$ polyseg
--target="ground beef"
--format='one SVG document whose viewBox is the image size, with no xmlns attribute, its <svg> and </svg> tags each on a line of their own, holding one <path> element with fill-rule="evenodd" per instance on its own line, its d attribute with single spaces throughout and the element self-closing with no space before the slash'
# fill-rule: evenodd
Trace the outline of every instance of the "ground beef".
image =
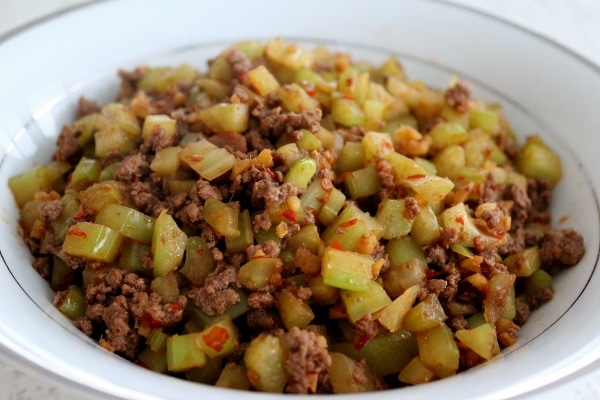
<svg viewBox="0 0 600 400">
<path fill-rule="evenodd" d="M 253 202 L 256 202 L 262 198 L 266 204 L 270 206 L 276 206 L 284 202 L 289 197 L 298 195 L 300 191 L 297 186 L 289 183 L 278 184 L 276 181 L 264 179 L 256 182 L 253 187 L 252 198 Z"/>
<path fill-rule="evenodd" d="M 257 214 L 253 217 L 252 224 L 253 232 L 258 232 L 263 230 L 267 230 L 271 228 L 272 224 L 269 213 L 265 210 L 264 212 Z"/>
<path fill-rule="evenodd" d="M 242 83 L 247 84 L 247 74 L 252 68 L 253 70 L 253 65 L 249 58 L 246 55 L 246 54 L 236 48 L 229 50 L 225 56 L 226 61 L 230 64 L 233 73 L 236 78 Z"/>
<path fill-rule="evenodd" d="M 517 228 L 517 229 L 507 234 L 507 241 L 503 244 L 497 248 L 498 254 L 503 255 L 508 255 L 523 250 L 526 246 L 526 238 L 525 231 L 521 228 Z"/>
<path fill-rule="evenodd" d="M 203 287 L 191 289 L 188 295 L 191 300 L 205 313 L 210 316 L 223 314 L 230 307 L 240 301 L 240 296 L 232 287 L 238 287 L 237 272 L 234 267 L 219 267 L 209 274 L 206 279 Z"/>
<path fill-rule="evenodd" d="M 552 200 L 551 185 L 549 181 L 541 179 L 527 178 L 527 194 L 530 199 L 531 205 L 531 210 L 537 212 L 542 212 L 547 210 Z"/>
<path fill-rule="evenodd" d="M 210 198 L 220 200 L 222 200 L 223 196 L 221 190 L 217 187 L 211 185 L 209 181 L 202 179 L 197 179 L 195 186 L 195 192 L 199 199 L 205 201 Z"/>
<path fill-rule="evenodd" d="M 459 81 L 452 87 L 447 89 L 444 96 L 446 103 L 451 107 L 458 113 L 465 113 L 468 109 L 471 93 L 471 87 L 465 82 Z"/>
<path fill-rule="evenodd" d="M 497 137 L 497 143 L 500 149 L 507 155 L 509 159 L 514 161 L 516 158 L 518 153 L 518 149 L 516 141 L 514 137 L 502 130 Z"/>
<path fill-rule="evenodd" d="M 147 67 L 139 67 L 132 71 L 119 70 L 118 74 L 121 80 L 121 84 L 119 93 L 118 98 L 121 99 L 128 98 L 132 97 L 136 90 L 139 80 L 143 77 L 147 70 Z"/>
<path fill-rule="evenodd" d="M 258 309 L 262 309 L 269 308 L 275 305 L 275 298 L 272 293 L 265 291 L 261 291 L 259 292 L 254 292 L 249 294 L 248 299 L 248 305 L 252 308 Z"/>
<path fill-rule="evenodd" d="M 288 383 L 286 389 L 287 393 L 293 393 L 304 394 L 316 392 L 319 374 L 332 364 L 331 357 L 327 350 L 327 343 L 325 338 L 311 331 L 301 329 L 293 327 L 285 337 L 284 344 L 286 352 L 286 357 L 284 365 L 285 370 L 288 376 Z"/>
<path fill-rule="evenodd" d="M 263 308 L 257 308 L 251 310 L 246 313 L 246 323 L 248 327 L 253 334 L 258 334 L 264 332 L 274 331 L 280 329 L 284 329 L 284 326 L 277 312 Z"/>
<path fill-rule="evenodd" d="M 455 331 L 463 329 L 467 329 L 468 325 L 468 321 L 467 320 L 464 316 L 460 315 L 456 316 L 454 316 L 450 318 L 448 324 L 454 332 Z"/>
<path fill-rule="evenodd" d="M 177 301 L 173 303 L 164 304 L 160 295 L 155 292 L 136 291 L 131 300 L 131 310 L 132 314 L 141 326 L 152 328 L 174 326 L 182 320 L 183 315 L 183 311 L 187 303 L 187 298 L 181 295 L 177 297 Z"/>
<path fill-rule="evenodd" d="M 73 164 L 76 164 L 80 158 L 83 152 L 83 148 L 78 139 L 81 133 L 71 126 L 64 125 L 57 139 L 57 148 L 53 158 L 57 161 L 64 162 L 69 162 Z"/>
<path fill-rule="evenodd" d="M 497 201 L 499 197 L 502 192 L 502 187 L 495 182 L 494 175 L 488 174 L 483 183 L 481 190 L 481 195 L 479 199 L 479 204 L 489 203 L 493 203 Z"/>
<path fill-rule="evenodd" d="M 40 205 L 40 217 L 43 221 L 50 222 L 57 220 L 60 217 L 64 207 L 60 200 L 52 200 L 45 202 Z"/>
<path fill-rule="evenodd" d="M 117 165 L 115 170 L 114 179 L 123 182 L 132 182 L 141 180 L 143 177 L 151 172 L 150 165 L 145 156 L 142 153 L 138 152 L 137 153 L 127 156 L 121 161 Z"/>
<path fill-rule="evenodd" d="M 76 118 L 77 119 L 92 113 L 97 112 L 101 109 L 100 108 L 97 102 L 86 98 L 82 96 L 78 101 L 78 106 Z"/>
<path fill-rule="evenodd" d="M 542 238 L 539 245 L 540 249 L 540 255 L 543 266 L 548 269 L 569 267 L 575 265 L 583 256 L 585 252 L 584 241 L 583 236 L 576 231 L 571 229 L 565 229 L 561 230 L 549 230 Z"/>
<path fill-rule="evenodd" d="M 156 192 L 152 185 L 146 182 L 133 182 L 130 187 L 131 191 L 130 193 L 132 201 L 135 207 L 145 214 L 155 217 L 158 217 L 161 212 L 167 208 L 164 202 L 160 200 L 162 196 Z"/>
<path fill-rule="evenodd" d="M 37 271 L 39 275 L 45 278 L 46 278 L 50 277 L 52 270 L 52 265 L 50 257 L 47 257 L 44 256 L 40 257 L 35 257 L 32 263 L 33 268 Z"/>
<path fill-rule="evenodd" d="M 417 217 L 420 213 L 420 209 L 419 205 L 417 201 L 414 197 L 407 197 L 403 200 L 405 200 L 405 208 L 403 212 L 403 216 L 408 219 L 413 219 Z"/>
<path fill-rule="evenodd" d="M 264 137 L 277 138 L 284 134 L 290 135 L 299 130 L 306 129 L 314 133 L 321 128 L 320 123 L 323 112 L 319 109 L 312 111 L 303 111 L 299 113 L 290 112 L 286 112 L 279 106 L 271 108 L 264 104 L 260 104 L 251 110 L 251 115 L 258 120 L 259 130 Z"/>
<path fill-rule="evenodd" d="M 433 244 L 435 245 L 430 245 L 423 248 L 426 261 L 429 264 L 434 264 L 440 266 L 445 265 L 448 261 L 448 250 L 444 246 L 437 244 Z"/>
<path fill-rule="evenodd" d="M 273 240 L 268 240 L 263 243 L 259 245 L 253 245 L 249 246 L 246 250 L 247 257 L 251 259 L 258 257 L 267 257 L 274 258 L 279 256 L 280 252 L 280 248 L 278 244 Z"/>
<path fill-rule="evenodd" d="M 516 298 L 516 315 L 514 321 L 517 325 L 521 326 L 525 324 L 531 314 L 531 310 L 528 303 L 520 296 Z"/>
<path fill-rule="evenodd" d="M 130 324 L 130 310 L 125 296 L 117 296 L 108 306 L 104 308 L 102 318 L 106 326 L 105 337 L 100 340 L 100 344 L 107 349 L 118 353 L 129 359 L 134 359 L 141 341 L 141 337 L 137 332 Z"/>
<path fill-rule="evenodd" d="M 503 191 L 502 195 L 503 199 L 512 201 L 512 208 L 510 212 L 511 216 L 511 229 L 515 229 L 522 228 L 528 217 L 528 212 L 532 204 L 527 192 L 520 186 L 510 182 Z"/>
</svg>

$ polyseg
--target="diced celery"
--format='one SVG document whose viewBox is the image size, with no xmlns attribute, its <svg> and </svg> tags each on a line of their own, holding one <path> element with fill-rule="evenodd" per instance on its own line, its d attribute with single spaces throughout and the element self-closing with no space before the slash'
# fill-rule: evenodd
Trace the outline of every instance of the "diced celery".
<svg viewBox="0 0 600 400">
<path fill-rule="evenodd" d="M 363 291 L 341 290 L 340 294 L 349 318 L 354 323 L 365 316 L 376 312 L 387 306 L 392 301 L 380 284 L 374 281 L 368 281 L 366 289 Z"/>
<path fill-rule="evenodd" d="M 484 315 L 487 322 L 493 324 L 501 317 L 508 319 L 514 319 L 516 310 L 515 305 L 514 288 L 515 276 L 508 273 L 497 273 L 489 279 L 486 294 L 483 305 L 484 309 Z"/>
<path fill-rule="evenodd" d="M 96 217 L 95 222 L 107 226 L 116 230 L 124 236 L 137 240 L 144 244 L 151 244 L 155 222 L 155 218 L 148 216 L 137 210 L 126 206 L 114 203 L 107 203 L 100 211 Z"/>
<path fill-rule="evenodd" d="M 469 112 L 469 125 L 471 129 L 479 128 L 487 134 L 492 136 L 496 136 L 500 133 L 501 127 L 500 119 L 497 112 L 493 110 L 487 109 L 483 107 L 472 108 Z"/>
<path fill-rule="evenodd" d="M 429 382 L 436 377 L 435 373 L 424 364 L 423 363 L 418 356 L 410 361 L 400 372 L 398 377 L 399 381 L 405 383 L 413 385 Z"/>
<path fill-rule="evenodd" d="M 283 39 L 278 37 L 269 41 L 266 45 L 264 53 L 267 59 L 290 70 L 294 71 L 311 66 L 314 58 L 313 53 L 293 43 L 288 43 Z"/>
<path fill-rule="evenodd" d="M 375 391 L 379 384 L 378 380 L 380 379 L 368 364 L 357 361 L 342 353 L 336 352 L 331 352 L 330 354 L 332 361 L 331 365 L 327 369 L 328 375 L 335 394 L 354 393 L 368 392 Z M 356 379 L 356 375 L 362 377 L 362 379 Z"/>
<path fill-rule="evenodd" d="M 456 331 L 456 338 L 476 353 L 485 359 L 489 360 L 501 352 L 496 335 L 496 330 L 494 326 L 488 323 L 483 324 L 471 329 L 461 329 Z"/>
<path fill-rule="evenodd" d="M 301 189 L 305 189 L 308 185 L 316 172 L 317 168 L 317 163 L 313 158 L 309 157 L 304 157 L 299 159 L 291 166 L 289 170 L 286 174 L 284 178 L 284 182 L 292 184 L 297 187 Z"/>
<path fill-rule="evenodd" d="M 193 284 L 198 286 L 202 286 L 207 275 L 214 270 L 214 262 L 211 251 L 206 242 L 206 240 L 198 236 L 192 236 L 187 238 L 185 248 L 185 260 L 184 265 L 180 268 L 179 272 Z"/>
<path fill-rule="evenodd" d="M 405 215 L 405 199 L 394 199 L 386 198 L 379 204 L 375 219 L 386 229 L 382 238 L 388 240 L 393 239 L 408 235 L 412 228 L 414 218 L 407 218 Z"/>
<path fill-rule="evenodd" d="M 239 335 L 236 327 L 229 316 L 225 315 L 224 317 L 212 323 L 208 326 L 196 336 L 196 342 L 199 348 L 207 355 L 212 358 L 219 357 L 223 357 L 233 352 L 239 346 Z"/>
<path fill-rule="evenodd" d="M 156 152 L 155 156 L 150 164 L 151 170 L 162 175 L 167 176 L 172 175 L 179 169 L 181 161 L 179 155 L 182 149 L 178 146 L 173 146 L 161 149 Z"/>
<path fill-rule="evenodd" d="M 340 173 L 353 171 L 360 168 L 364 166 L 365 160 L 365 150 L 361 142 L 351 142 L 347 141 L 349 142 L 345 142 L 339 154 L 337 161 L 336 167 L 336 171 Z"/>
<path fill-rule="evenodd" d="M 236 157 L 223 148 L 219 148 L 205 139 L 199 141 L 190 143 L 181 150 L 179 156 L 182 161 L 196 171 L 199 175 L 208 180 L 215 179 L 231 169 L 236 164 Z"/>
<path fill-rule="evenodd" d="M 99 161 L 91 158 L 83 157 L 79 162 L 73 171 L 68 186 L 80 190 L 84 189 L 90 185 L 99 181 L 100 174 L 102 170 L 102 167 Z"/>
<path fill-rule="evenodd" d="M 29 201 L 33 200 L 36 193 L 41 191 L 46 193 L 52 189 L 52 183 L 48 177 L 47 169 L 43 166 L 39 166 L 9 178 L 8 185 L 19 208 L 21 208 Z"/>
<path fill-rule="evenodd" d="M 165 210 L 160 213 L 155 222 L 152 239 L 152 244 L 151 248 L 153 256 L 153 272 L 155 277 L 164 275 L 171 271 L 175 270 L 179 266 L 183 259 L 187 238 L 186 234 L 179 228 L 171 216 Z"/>
<path fill-rule="evenodd" d="M 325 284 L 324 279 L 322 275 L 318 275 L 309 280 L 309 287 L 312 293 L 311 301 L 318 305 L 332 305 L 336 303 L 339 297 L 339 289 L 329 285 Z"/>
<path fill-rule="evenodd" d="M 377 241 L 383 236 L 384 228 L 377 220 L 359 208 L 354 204 L 350 204 L 335 218 L 322 234 L 322 238 L 325 244 L 339 243 L 345 250 L 355 251 L 360 241 L 369 236 L 373 237 Z"/>
<path fill-rule="evenodd" d="M 302 136 L 296 143 L 299 148 L 306 151 L 319 150 L 323 148 L 323 145 L 318 137 L 307 129 L 301 129 Z M 320 132 L 325 131 L 323 128 Z"/>
<path fill-rule="evenodd" d="M 412 238 L 417 244 L 422 245 L 430 244 L 436 241 L 440 236 L 440 225 L 438 219 L 433 210 L 430 204 L 423 206 L 421 206 L 419 215 L 414 219 L 411 231 Z"/>
<path fill-rule="evenodd" d="M 280 87 L 279 83 L 273 75 L 264 65 L 261 65 L 248 72 L 248 79 L 253 88 L 257 93 L 263 97 L 276 90 Z"/>
<path fill-rule="evenodd" d="M 168 370 L 167 366 L 167 362 L 166 351 L 162 351 L 158 352 L 153 351 L 148 347 L 144 347 L 138 354 L 138 359 L 144 366 L 153 371 L 161 373 L 166 373 Z"/>
<path fill-rule="evenodd" d="M 87 188 L 86 190 L 79 192 L 78 199 L 83 207 L 99 212 L 103 207 L 110 203 L 122 204 L 126 202 L 126 189 L 123 183 L 112 180 L 94 184 Z"/>
<path fill-rule="evenodd" d="M 419 350 L 419 356 L 422 362 L 439 377 L 444 378 L 456 374 L 459 366 L 459 350 L 448 325 L 442 324 L 434 328 L 416 334 Z"/>
<path fill-rule="evenodd" d="M 247 376 L 253 388 L 263 392 L 278 393 L 282 393 L 287 381 L 287 375 L 284 368 L 285 358 L 285 352 L 280 338 L 276 336 L 267 334 L 262 334 L 251 341 L 244 355 L 244 361 L 248 372 Z"/>
<path fill-rule="evenodd" d="M 123 236 L 117 231 L 111 228 L 98 224 L 86 222 L 79 222 L 72 226 L 67 232 L 63 247 L 64 252 L 71 255 L 104 262 L 111 262 L 115 260 L 119 254 L 120 248 L 123 241 Z"/>
<path fill-rule="evenodd" d="M 285 288 L 276 293 L 275 297 L 276 301 L 276 306 L 282 321 L 288 332 L 291 328 L 296 327 L 302 329 L 306 328 L 315 317 L 311 307 L 307 302 L 295 296 L 292 292 Z"/>
<path fill-rule="evenodd" d="M 198 333 L 189 334 L 179 335 L 175 334 L 167 339 L 167 362 L 168 370 L 172 372 L 180 372 L 194 368 L 205 366 L 208 360 L 207 356 L 200 348 L 197 344 Z"/>
<path fill-rule="evenodd" d="M 345 174 L 344 183 L 347 190 L 351 198 L 356 199 L 370 196 L 378 193 L 381 188 L 377 171 L 375 164 L 369 164 L 365 167 Z"/>
<path fill-rule="evenodd" d="M 365 118 L 365 116 L 359 105 L 354 100 L 343 98 L 338 98 L 333 100 L 331 112 L 334 121 L 339 124 L 348 127 L 363 125 Z"/>
<path fill-rule="evenodd" d="M 529 177 L 541 179 L 547 179 L 552 185 L 556 185 L 562 176 L 562 166 L 560 156 L 551 149 L 543 140 L 540 136 L 535 135 L 528 138 L 526 142 L 519 152 L 516 163 L 519 170 L 525 175 Z"/>
<path fill-rule="evenodd" d="M 408 311 L 404 319 L 403 324 L 404 328 L 409 331 L 414 333 L 426 331 L 442 324 L 447 318 L 444 310 L 438 298 L 435 294 L 429 294 L 425 299 L 417 304 Z"/>
<path fill-rule="evenodd" d="M 179 288 L 176 275 L 171 272 L 164 275 L 156 277 L 152 280 L 151 285 L 151 290 L 155 292 L 161 296 L 163 303 L 167 304 L 177 302 L 179 294 Z"/>
<path fill-rule="evenodd" d="M 453 122 L 443 122 L 435 125 L 429 133 L 432 139 L 432 146 L 437 149 L 441 149 L 453 145 L 460 145 L 468 141 L 470 137 L 466 129 L 461 124 Z"/>
<path fill-rule="evenodd" d="M 225 238 L 226 247 L 227 253 L 241 253 L 245 251 L 248 246 L 254 244 L 254 237 L 252 229 L 252 224 L 249 212 L 247 208 L 239 213 L 238 220 L 238 228 L 240 232 L 240 236 L 233 238 Z"/>
<path fill-rule="evenodd" d="M 372 367 L 376 372 L 382 376 L 386 376 L 392 374 L 397 373 L 407 365 L 414 356 L 418 355 L 418 349 L 415 337 L 406 331 L 400 331 L 393 333 L 388 333 L 380 335 L 370 339 L 366 343 L 361 349 L 357 349 L 354 343 L 346 342 L 340 342 L 331 344 L 329 348 L 331 352 L 338 352 L 350 357 L 357 361 L 364 359 L 368 365 Z"/>
<path fill-rule="evenodd" d="M 323 253 L 321 271 L 323 278 L 325 284 L 331 286 L 352 291 L 364 291 L 368 289 L 369 285 L 373 278 L 372 269 L 373 261 L 370 256 L 349 251 L 341 250 L 331 247 L 326 247 Z"/>
<path fill-rule="evenodd" d="M 247 377 L 247 372 L 245 366 L 242 364 L 236 364 L 231 362 L 226 364 L 223 368 L 219 377 L 214 386 L 223 387 L 231 389 L 244 390 L 250 390 L 250 383 Z"/>
<path fill-rule="evenodd" d="M 148 143 L 156 132 L 161 132 L 165 135 L 169 137 L 175 136 L 177 132 L 176 127 L 177 121 L 171 118 L 167 115 L 158 114 L 156 115 L 148 115 L 144 120 L 142 128 L 142 139 Z"/>
<path fill-rule="evenodd" d="M 87 306 L 87 301 L 84 293 L 78 286 L 70 285 L 62 294 L 59 298 L 61 300 L 56 304 L 55 304 L 59 311 L 70 319 L 74 320 L 85 315 Z"/>
<path fill-rule="evenodd" d="M 319 105 L 318 101 L 311 97 L 303 88 L 296 84 L 292 83 L 283 86 L 276 90 L 284 109 L 291 112 L 298 113 L 305 111 L 313 111 L 317 109 Z"/>
<path fill-rule="evenodd" d="M 406 315 L 412 307 L 420 290 L 420 285 L 413 285 L 406 290 L 383 309 L 377 313 L 376 318 L 381 324 L 384 327 L 391 332 L 394 332 L 398 330 L 403 326 L 403 322 Z"/>
<path fill-rule="evenodd" d="M 210 198 L 205 201 L 204 208 L 204 219 L 218 234 L 230 239 L 236 238 L 240 236 L 239 223 L 239 212 L 227 204 L 220 201 L 214 198 Z"/>
<path fill-rule="evenodd" d="M 146 255 L 151 253 L 151 249 L 149 245 L 146 245 L 134 240 L 127 240 L 122 246 L 120 255 L 118 261 L 119 268 L 134 272 L 143 273 L 148 272 L 145 268 L 142 259 Z"/>
<path fill-rule="evenodd" d="M 525 277 L 529 276 L 541 267 L 541 260 L 538 246 L 534 246 L 522 250 L 516 253 L 511 254 L 504 259 L 504 263 L 508 268 L 509 272 L 518 277 Z"/>
<path fill-rule="evenodd" d="M 247 130 L 249 117 L 249 109 L 247 104 L 241 103 L 220 103 L 203 110 L 200 113 L 200 119 L 211 131 L 216 133 L 227 132 L 236 132 L 241 133 Z"/>
<path fill-rule="evenodd" d="M 240 267 L 238 274 L 238 279 L 243 286 L 251 290 L 257 290 L 264 289 L 271 285 L 278 285 L 281 281 L 282 264 L 280 258 L 262 257 L 253 259 L 252 259 Z"/>
</svg>

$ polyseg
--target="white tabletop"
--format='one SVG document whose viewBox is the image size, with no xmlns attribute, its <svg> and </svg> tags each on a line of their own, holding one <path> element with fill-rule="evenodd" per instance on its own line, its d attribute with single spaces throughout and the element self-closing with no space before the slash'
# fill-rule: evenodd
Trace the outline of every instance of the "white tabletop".
<svg viewBox="0 0 600 400">
<path fill-rule="evenodd" d="M 487 12 L 518 24 L 547 37 L 567 47 L 600 66 L 600 0 L 521 0 L 517 1 L 497 0 L 447 0 L 450 2 L 464 5 Z M 3 357 L 0 357 L 0 399 L 23 400 L 89 400 L 78 393 L 74 393 L 67 388 L 57 386 L 43 377 Z M 41 17 L 71 6 L 91 2 L 88 0 L 0 0 L 0 36 L 9 31 Z M 555 384 L 550 392 L 545 392 L 534 397 L 541 399 L 600 399 L 600 362 L 587 369 L 586 374 L 582 373 L 576 377 Z"/>
</svg>

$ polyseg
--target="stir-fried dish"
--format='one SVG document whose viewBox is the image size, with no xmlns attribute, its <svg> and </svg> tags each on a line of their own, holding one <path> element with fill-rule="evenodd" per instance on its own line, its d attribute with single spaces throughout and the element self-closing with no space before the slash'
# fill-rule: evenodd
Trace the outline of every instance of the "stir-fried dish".
<svg viewBox="0 0 600 400">
<path fill-rule="evenodd" d="M 348 393 L 400 387 L 444 378 L 488 361 L 518 340 L 518 332 L 532 311 L 553 298 L 553 275 L 577 263 L 584 254 L 583 238 L 577 231 L 551 227 L 551 191 L 562 177 L 561 160 L 539 135 L 531 135 L 520 145 L 500 106 L 472 97 L 470 84 L 453 76 L 442 90 L 408 78 L 395 56 L 377 66 L 352 60 L 351 55 L 318 47 L 310 50 L 277 37 L 266 43 L 238 42 L 209 61 L 206 73 L 188 66 L 142 67 L 120 72 L 121 86 L 115 101 L 101 106 L 82 97 L 76 119 L 61 129 L 52 161 L 10 178 L 9 185 L 19 208 L 23 236 L 33 255 L 33 265 L 57 293 L 53 301 L 60 311 L 104 348 L 151 370 L 199 382 L 236 389 L 294 393 Z"/>
</svg>

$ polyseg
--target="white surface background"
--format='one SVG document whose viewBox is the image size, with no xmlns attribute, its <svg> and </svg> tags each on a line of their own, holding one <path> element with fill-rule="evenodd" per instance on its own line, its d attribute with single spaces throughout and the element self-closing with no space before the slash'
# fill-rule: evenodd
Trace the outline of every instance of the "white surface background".
<svg viewBox="0 0 600 400">
<path fill-rule="evenodd" d="M 453 3 L 465 5 L 498 16 L 555 41 L 594 63 L 600 66 L 600 1 L 595 0 L 447 0 Z M 23 368 L 17 364 L 5 358 L 0 353 L 0 400 L 85 400 L 80 395 L 54 385 L 45 378 Z M 89 2 L 91 0 L 0 0 L 0 36 L 23 25 L 62 9 L 72 6 Z M 600 362 L 588 369 L 587 375 L 556 384 L 551 393 L 541 394 L 535 398 L 554 399 L 583 399 L 587 400 L 600 399 Z"/>
</svg>

